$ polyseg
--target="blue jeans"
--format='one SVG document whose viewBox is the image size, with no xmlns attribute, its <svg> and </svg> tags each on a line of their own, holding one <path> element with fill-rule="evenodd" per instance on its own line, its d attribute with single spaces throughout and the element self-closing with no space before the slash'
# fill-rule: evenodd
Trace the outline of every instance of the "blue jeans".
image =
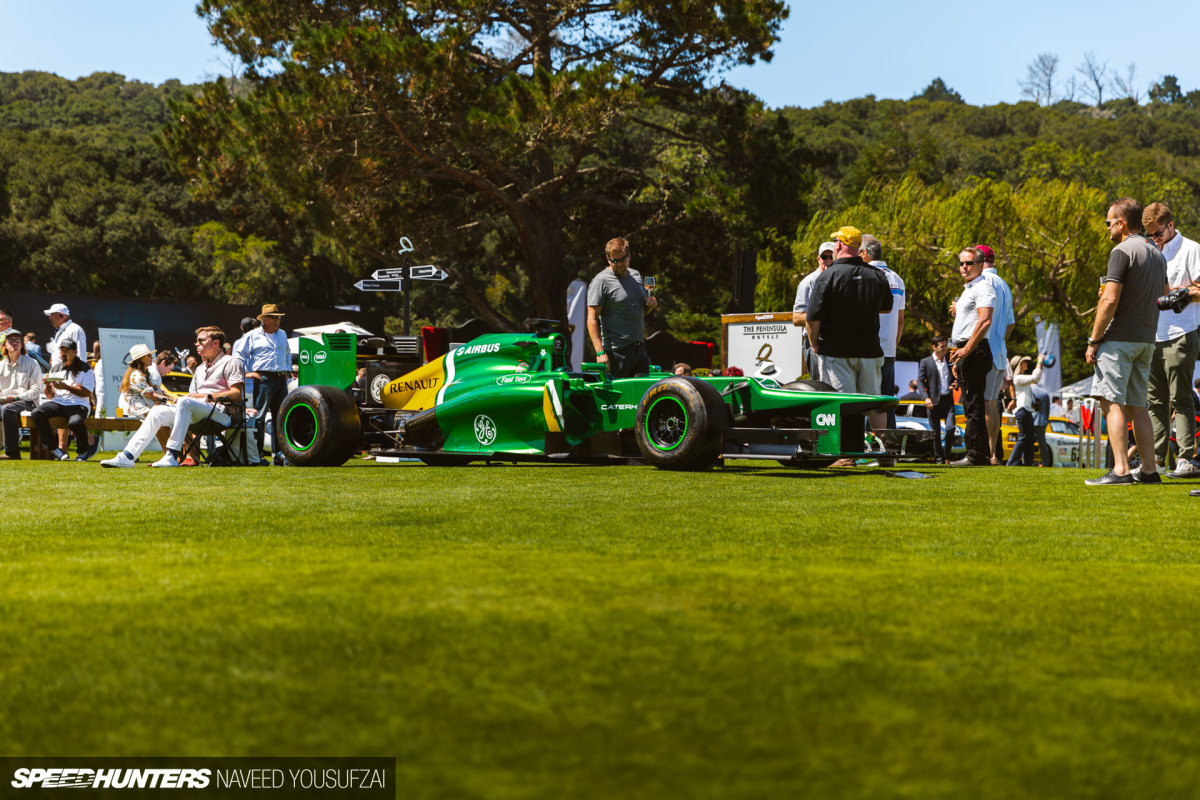
<svg viewBox="0 0 1200 800">
<path fill-rule="evenodd" d="M 1018 437 L 1006 466 L 1034 466 L 1034 448 L 1035 436 L 1032 412 L 1026 409 L 1018 408 L 1015 413 L 1016 420 L 1018 427 Z"/>
</svg>

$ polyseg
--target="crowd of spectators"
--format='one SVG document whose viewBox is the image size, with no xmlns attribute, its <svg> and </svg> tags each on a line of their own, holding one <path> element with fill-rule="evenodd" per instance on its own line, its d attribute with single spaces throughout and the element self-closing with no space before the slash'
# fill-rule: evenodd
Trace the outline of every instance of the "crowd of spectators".
<svg viewBox="0 0 1200 800">
<path fill-rule="evenodd" d="M 1200 477 L 1194 413 L 1200 405 L 1200 381 L 1190 384 L 1200 350 L 1200 307 L 1187 301 L 1200 299 L 1200 246 L 1177 232 L 1169 207 L 1159 202 L 1145 208 L 1126 197 L 1111 206 L 1105 221 L 1114 246 L 1100 292 L 1100 302 L 1086 358 L 1095 367 L 1094 392 L 1112 438 L 1116 464 L 1109 474 L 1087 482 L 1094 485 L 1160 482 L 1156 472 L 1164 469 L 1173 422 L 1179 451 L 1173 478 Z M 924 403 L 934 435 L 934 460 L 959 466 L 985 466 L 1001 464 L 1001 418 L 1006 407 L 1014 415 L 1019 434 L 1006 464 L 1032 466 L 1039 450 L 1043 467 L 1051 463 L 1044 432 L 1052 415 L 1080 424 L 1080 411 L 1074 398 L 1051 398 L 1039 384 L 1047 356 L 1008 356 L 1007 343 L 1016 324 L 1012 291 L 995 268 L 995 250 L 983 244 L 961 248 L 956 259 L 963 290 L 949 308 L 951 337 L 934 336 L 931 355 L 920 362 L 918 376 L 903 398 Z M 845 225 L 818 248 L 816 268 L 798 283 L 792 324 L 803 327 L 803 362 L 808 375 L 842 392 L 895 393 L 893 368 L 896 343 L 903 334 L 904 282 L 882 260 L 882 247 L 876 238 Z M 966 425 L 964 457 L 949 461 L 955 390 L 960 393 Z M 1141 465 L 1132 475 L 1126 452 L 1127 422 L 1136 442 Z M 870 427 L 887 433 L 896 423 L 872 416 Z M 1175 306 L 1161 307 L 1155 300 L 1175 289 Z"/>
<path fill-rule="evenodd" d="M 156 437 L 165 454 L 151 466 L 172 467 L 194 462 L 185 456 L 189 427 L 200 420 L 210 420 L 220 427 L 228 427 L 245 416 L 254 419 L 279 410 L 292 372 L 287 335 L 281 329 L 283 313 L 273 304 L 266 304 L 258 317 L 245 320 L 236 351 L 220 328 L 209 326 L 196 330 L 196 354 L 180 369 L 178 356 L 170 349 L 155 354 L 146 343 L 135 344 L 124 357 L 125 368 L 116 404 L 117 416 L 142 421 L 126 447 L 113 458 L 100 462 L 107 467 L 130 467 Z M 89 364 L 85 332 L 62 303 L 55 303 L 43 312 L 56 331 L 44 349 L 37 345 L 35 335 L 15 329 L 11 312 L 0 310 L 0 334 L 3 338 L 3 357 L 0 361 L 0 415 L 4 437 L 0 460 L 20 460 L 22 417 L 25 413 L 50 459 L 69 461 L 69 438 L 76 439 L 76 461 L 88 461 L 100 448 L 100 438 L 88 430 L 87 420 L 104 404 L 99 341 L 94 343 Z M 188 391 L 182 395 L 166 390 L 163 378 L 178 369 L 191 376 Z M 260 425 L 252 425 L 259 437 L 242 445 L 251 456 L 250 463 L 269 465 L 258 457 L 263 439 Z M 276 464 L 285 465 L 276 436 L 273 449 Z M 55 431 L 53 420 L 61 420 L 65 427 Z"/>
</svg>

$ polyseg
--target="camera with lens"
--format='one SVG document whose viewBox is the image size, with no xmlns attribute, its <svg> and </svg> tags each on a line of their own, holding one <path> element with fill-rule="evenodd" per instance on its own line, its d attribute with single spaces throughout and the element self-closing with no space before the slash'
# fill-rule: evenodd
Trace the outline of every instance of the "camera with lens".
<svg viewBox="0 0 1200 800">
<path fill-rule="evenodd" d="M 1157 298 L 1156 303 L 1158 309 L 1162 311 L 1168 310 L 1172 310 L 1176 313 L 1181 313 L 1191 300 L 1187 287 L 1172 290 L 1165 295 Z"/>
</svg>

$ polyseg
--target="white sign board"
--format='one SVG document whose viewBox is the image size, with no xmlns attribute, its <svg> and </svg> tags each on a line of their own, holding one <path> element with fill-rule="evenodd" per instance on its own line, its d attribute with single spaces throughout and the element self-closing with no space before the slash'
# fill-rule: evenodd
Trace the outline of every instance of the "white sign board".
<svg viewBox="0 0 1200 800">
<path fill-rule="evenodd" d="M 774 364 L 776 371 L 774 379 L 783 384 L 796 380 L 805 372 L 802 354 L 802 329 L 793 325 L 791 312 L 725 315 L 721 319 L 724 328 L 725 366 L 738 366 L 746 376 L 755 376 L 767 363 Z"/>
<path fill-rule="evenodd" d="M 99 336 L 103 374 L 97 376 L 97 382 L 103 381 L 103 404 L 104 416 L 111 418 L 115 417 L 120 393 L 120 385 L 126 370 L 129 352 L 133 345 L 140 343 L 144 344 L 154 353 L 155 349 L 154 330 L 99 328 Z"/>
<path fill-rule="evenodd" d="M 100 328 L 98 332 L 100 341 L 102 370 L 96 375 L 98 392 L 103 385 L 102 397 L 98 396 L 97 401 L 103 400 L 103 408 L 98 408 L 96 413 L 111 418 L 115 417 L 120 395 L 120 385 L 126 371 L 129 351 L 134 344 L 143 343 L 154 353 L 155 347 L 154 330 Z M 119 432 L 104 432 L 102 449 L 111 450 L 123 448 L 132 434 Z M 158 447 L 157 442 L 153 442 L 152 449 Z"/>
</svg>

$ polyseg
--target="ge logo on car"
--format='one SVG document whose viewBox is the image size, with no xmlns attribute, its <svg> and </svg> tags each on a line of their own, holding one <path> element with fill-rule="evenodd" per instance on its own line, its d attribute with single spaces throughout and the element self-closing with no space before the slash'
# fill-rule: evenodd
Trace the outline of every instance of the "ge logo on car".
<svg viewBox="0 0 1200 800">
<path fill-rule="evenodd" d="M 390 381 L 388 375 L 381 373 L 374 378 L 371 383 L 370 390 L 372 399 L 377 403 L 381 403 L 383 391 Z"/>
<path fill-rule="evenodd" d="M 300 362 L 303 364 L 308 364 L 310 360 L 310 355 L 309 351 L 305 350 L 300 353 Z"/>
<path fill-rule="evenodd" d="M 474 427 L 476 438 L 481 445 L 490 445 L 495 441 L 497 434 L 497 429 L 493 420 L 485 415 L 478 415 L 474 421 Z"/>
</svg>

